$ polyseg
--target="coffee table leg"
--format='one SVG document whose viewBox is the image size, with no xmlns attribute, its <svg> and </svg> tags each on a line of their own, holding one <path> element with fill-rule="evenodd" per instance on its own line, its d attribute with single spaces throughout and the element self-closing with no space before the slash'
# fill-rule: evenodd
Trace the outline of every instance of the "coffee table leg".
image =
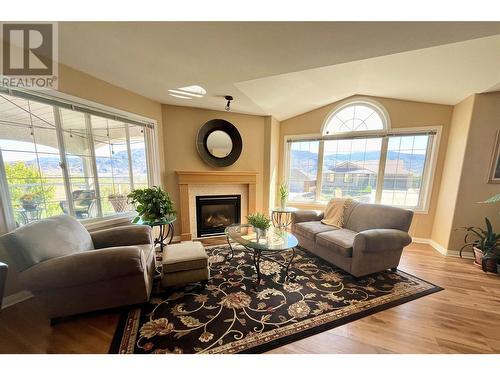
<svg viewBox="0 0 500 375">
<path fill-rule="evenodd" d="M 254 257 L 253 255 L 254 266 L 256 270 L 257 275 L 257 279 L 255 284 L 254 285 L 254 290 L 256 290 L 257 291 L 260 286 L 261 277 L 260 268 L 260 262 L 261 254 L 260 250 L 254 250 Z"/>
<path fill-rule="evenodd" d="M 231 260 L 234 256 L 234 251 L 232 245 L 230 241 L 229 236 L 226 236 L 227 241 L 230 248 L 231 252 L 230 254 L 226 255 L 226 259 L 229 260 Z"/>
<path fill-rule="evenodd" d="M 292 255 L 288 263 L 287 264 L 285 272 L 285 280 L 283 281 L 292 280 L 292 282 L 295 278 L 296 277 L 295 272 L 291 271 L 289 271 L 289 269 L 292 263 L 295 256 L 295 248 L 292 248 Z"/>
</svg>

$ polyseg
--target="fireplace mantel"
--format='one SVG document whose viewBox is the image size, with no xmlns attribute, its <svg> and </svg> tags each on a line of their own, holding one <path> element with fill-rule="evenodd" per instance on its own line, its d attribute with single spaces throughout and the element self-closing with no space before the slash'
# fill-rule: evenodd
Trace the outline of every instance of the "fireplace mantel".
<svg viewBox="0 0 500 375">
<path fill-rule="evenodd" d="M 192 239 L 190 224 L 189 189 L 189 185 L 197 185 L 216 184 L 247 185 L 248 189 L 248 203 L 247 212 L 255 212 L 256 204 L 256 184 L 258 172 L 252 171 L 175 171 L 178 178 L 179 192 L 179 212 L 181 228 L 181 241 L 188 241 Z"/>
</svg>

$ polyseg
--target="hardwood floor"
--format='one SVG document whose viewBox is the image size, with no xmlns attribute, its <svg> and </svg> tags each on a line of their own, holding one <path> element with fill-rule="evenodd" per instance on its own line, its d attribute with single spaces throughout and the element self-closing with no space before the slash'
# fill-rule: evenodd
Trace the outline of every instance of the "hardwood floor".
<svg viewBox="0 0 500 375">
<path fill-rule="evenodd" d="M 472 260 L 443 257 L 426 245 L 412 244 L 404 252 L 400 269 L 445 288 L 445 290 L 419 299 L 273 350 L 269 353 L 500 353 L 500 277 L 484 273 L 472 265 Z M 31 299 L 0 311 L 0 353 L 107 353 L 119 316 L 118 312 L 102 312 L 84 315 L 50 327 L 48 320 L 41 315 L 35 300 Z M 206 245 L 217 244 L 220 240 L 206 240 Z"/>
</svg>

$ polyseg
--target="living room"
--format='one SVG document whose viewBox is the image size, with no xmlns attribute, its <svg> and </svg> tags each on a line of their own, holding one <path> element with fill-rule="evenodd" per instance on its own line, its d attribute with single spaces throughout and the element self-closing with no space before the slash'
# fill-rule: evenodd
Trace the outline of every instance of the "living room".
<svg viewBox="0 0 500 375">
<path fill-rule="evenodd" d="M 17 22 L 10 16 L 2 20 L 2 65 L 0 99 L 0 354 L 233 354 L 254 353 L 293 354 L 497 354 L 500 350 L 500 215 L 500 21 L 487 19 L 432 21 L 411 22 L 356 19 L 308 22 L 295 15 L 282 22 L 256 18 L 188 21 L 132 19 L 129 13 L 121 22 L 65 20 Z"/>
</svg>

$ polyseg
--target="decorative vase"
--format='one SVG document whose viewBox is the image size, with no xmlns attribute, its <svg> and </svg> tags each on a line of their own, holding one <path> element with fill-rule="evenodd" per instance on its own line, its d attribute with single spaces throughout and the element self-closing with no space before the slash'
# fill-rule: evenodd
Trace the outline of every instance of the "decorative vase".
<svg viewBox="0 0 500 375">
<path fill-rule="evenodd" d="M 257 242 L 259 242 L 261 238 L 265 238 L 267 234 L 267 229 L 255 228 L 255 230 Z"/>
<path fill-rule="evenodd" d="M 497 268 L 498 268 L 497 264 L 496 259 L 488 259 L 484 261 L 484 266 L 483 270 L 486 272 L 495 273 L 497 273 Z"/>
<path fill-rule="evenodd" d="M 479 268 L 482 268 L 482 264 L 483 252 L 478 248 L 474 246 L 473 248 L 474 256 L 474 265 Z"/>
<path fill-rule="evenodd" d="M 484 268 L 483 267 L 483 254 L 482 250 L 476 247 L 473 247 L 475 260 L 474 261 L 474 265 L 486 272 L 495 273 L 499 272 L 497 270 L 498 266 L 495 259 L 488 259 L 485 261 Z"/>
<path fill-rule="evenodd" d="M 282 209 L 286 208 L 286 200 L 287 202 L 286 198 L 281 198 L 281 208 L 284 208 Z"/>
<path fill-rule="evenodd" d="M 108 199 L 113 208 L 115 212 L 120 212 L 133 211 L 134 207 L 130 204 L 128 202 L 128 198 L 126 197 L 110 197 Z"/>
</svg>

